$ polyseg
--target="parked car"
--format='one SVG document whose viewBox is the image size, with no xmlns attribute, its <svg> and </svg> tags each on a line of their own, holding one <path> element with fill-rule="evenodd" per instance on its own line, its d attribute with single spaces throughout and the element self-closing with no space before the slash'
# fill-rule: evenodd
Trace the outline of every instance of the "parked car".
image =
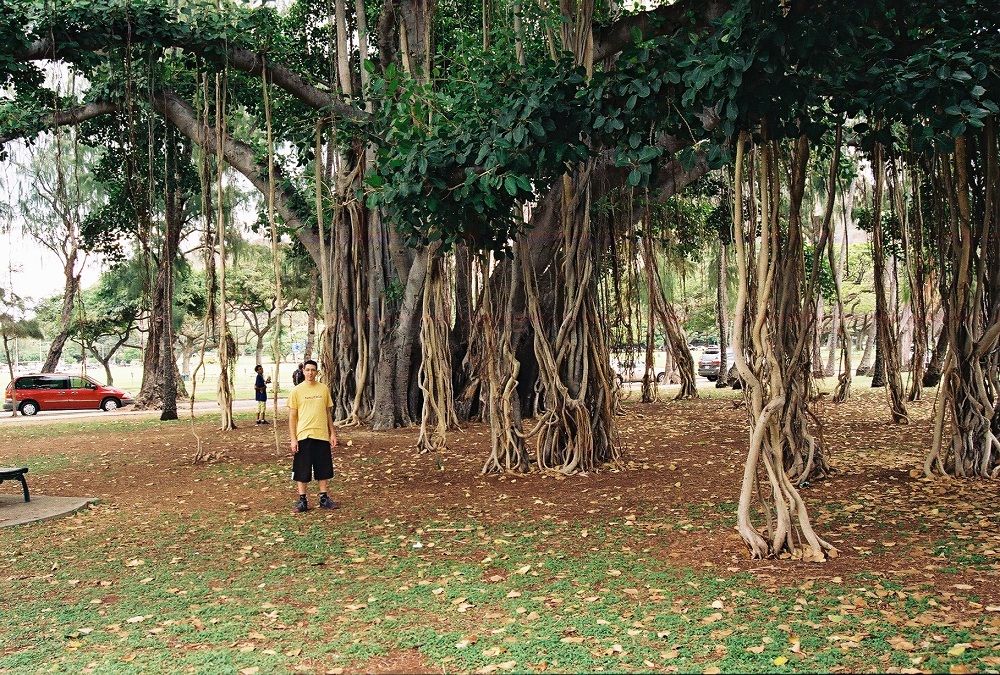
<svg viewBox="0 0 1000 675">
<path fill-rule="evenodd" d="M 721 363 L 721 353 L 719 345 L 709 345 L 705 349 L 700 358 L 698 364 L 698 374 L 706 378 L 710 381 L 716 381 L 719 376 L 719 371 Z M 733 352 L 730 348 L 727 352 L 727 365 L 731 367 L 734 362 L 734 356 Z"/>
<path fill-rule="evenodd" d="M 611 364 L 619 384 L 642 381 L 645 371 L 645 358 L 644 353 L 639 355 L 619 354 L 612 357 Z M 657 350 L 654 354 L 654 371 L 657 383 L 663 383 L 666 378 L 665 368 L 666 352 Z"/>
<path fill-rule="evenodd" d="M 109 411 L 134 403 L 134 399 L 130 393 L 120 389 L 103 385 L 87 376 L 51 373 L 53 374 L 33 374 L 17 376 L 7 387 L 4 410 L 9 412 L 13 410 L 16 390 L 16 406 L 23 416 L 32 416 L 43 410 L 99 409 Z"/>
</svg>

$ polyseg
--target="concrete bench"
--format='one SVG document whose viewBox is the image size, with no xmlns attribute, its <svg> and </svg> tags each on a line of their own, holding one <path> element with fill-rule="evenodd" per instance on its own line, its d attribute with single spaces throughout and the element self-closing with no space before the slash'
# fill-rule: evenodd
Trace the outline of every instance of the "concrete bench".
<svg viewBox="0 0 1000 675">
<path fill-rule="evenodd" d="M 28 471 L 28 467 L 0 467 L 0 484 L 7 480 L 19 480 L 21 484 L 25 503 L 30 501 L 30 495 L 27 483 L 24 476 Z"/>
</svg>

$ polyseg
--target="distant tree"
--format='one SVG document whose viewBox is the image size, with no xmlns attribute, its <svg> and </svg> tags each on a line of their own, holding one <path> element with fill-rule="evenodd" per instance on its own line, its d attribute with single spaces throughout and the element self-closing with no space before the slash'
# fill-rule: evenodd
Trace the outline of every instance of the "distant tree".
<svg viewBox="0 0 1000 675">
<path fill-rule="evenodd" d="M 16 197 L 19 219 L 23 232 L 40 245 L 54 254 L 62 267 L 63 287 L 59 316 L 41 372 L 54 372 L 61 358 L 64 346 L 71 333 L 74 303 L 80 286 L 80 277 L 88 256 L 82 232 L 82 224 L 92 209 L 97 209 L 104 200 L 103 188 L 93 175 L 89 167 L 97 162 L 100 152 L 76 142 L 73 129 L 61 129 L 54 135 L 44 135 L 28 150 L 24 159 L 15 162 L 19 169 L 34 177 L 30 184 L 22 184 Z"/>
<path fill-rule="evenodd" d="M 138 297 L 131 294 L 127 285 L 121 283 L 119 272 L 124 265 L 118 265 L 102 275 L 96 287 L 82 292 L 70 331 L 72 336 L 79 341 L 84 351 L 90 354 L 104 367 L 107 385 L 113 384 L 113 377 L 110 365 L 116 354 L 138 330 L 138 321 L 141 314 L 141 304 Z"/>
<path fill-rule="evenodd" d="M 181 360 L 181 373 L 186 376 L 191 376 L 191 359 L 203 350 L 213 349 L 218 346 L 218 341 L 210 329 L 210 317 L 207 317 L 209 302 L 205 271 L 185 268 L 184 273 L 179 275 L 175 285 L 174 330 L 178 355 Z"/>
<path fill-rule="evenodd" d="M 29 338 L 42 339 L 42 332 L 36 320 L 23 318 L 26 303 L 17 295 L 0 287 L 0 337 L 3 343 L 5 357 L 11 381 L 13 381 L 15 375 L 13 362 L 10 347 L 10 341 L 20 338 Z M 17 414 L 16 388 L 13 392 L 13 401 L 12 416 Z"/>
<path fill-rule="evenodd" d="M 252 337 L 256 363 L 262 363 L 266 335 L 276 326 L 282 314 L 291 304 L 298 301 L 295 293 L 283 293 L 281 308 L 277 303 L 276 286 L 270 248 L 253 244 L 241 252 L 228 273 L 227 297 L 231 308 L 243 318 Z M 283 289 L 294 287 L 296 276 L 285 271 L 291 272 L 284 260 L 286 254 L 282 248 Z"/>
</svg>

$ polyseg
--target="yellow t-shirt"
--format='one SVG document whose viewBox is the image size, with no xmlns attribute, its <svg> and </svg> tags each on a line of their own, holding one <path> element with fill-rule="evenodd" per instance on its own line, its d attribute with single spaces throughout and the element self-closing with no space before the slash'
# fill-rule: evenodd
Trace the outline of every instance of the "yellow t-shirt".
<svg viewBox="0 0 1000 675">
<path fill-rule="evenodd" d="M 327 415 L 327 410 L 333 406 L 332 398 L 328 386 L 317 382 L 310 383 L 305 381 L 294 387 L 287 401 L 287 408 L 296 409 L 298 413 L 296 435 L 297 440 L 308 438 L 330 441 L 330 436 Z"/>
</svg>

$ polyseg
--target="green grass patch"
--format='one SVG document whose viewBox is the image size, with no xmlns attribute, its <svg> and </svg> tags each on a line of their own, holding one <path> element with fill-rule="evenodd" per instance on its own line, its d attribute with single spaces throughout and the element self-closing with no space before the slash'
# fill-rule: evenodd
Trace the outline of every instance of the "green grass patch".
<svg viewBox="0 0 1000 675">
<path fill-rule="evenodd" d="M 690 571 L 635 552 L 623 528 L 589 525 L 585 549 L 570 543 L 581 541 L 578 526 L 548 522 L 498 525 L 471 518 L 429 520 L 424 523 L 306 520 L 293 514 L 211 513 L 181 518 L 166 516 L 131 530 L 106 527 L 97 508 L 66 529 L 46 524 L 2 533 L 7 593 L 20 601 L 8 605 L 0 621 L 6 644 L 0 669 L 24 673 L 54 667 L 57 671 L 146 672 L 295 672 L 296 667 L 363 669 L 366 662 L 402 651 L 416 651 L 432 668 L 460 672 L 489 668 L 522 672 L 621 672 L 677 669 L 688 672 L 715 667 L 725 672 L 825 672 L 837 667 L 866 670 L 908 666 L 914 657 L 936 671 L 971 659 L 947 653 L 953 645 L 973 642 L 978 628 L 929 622 L 944 600 L 927 588 L 899 586 L 878 575 L 860 576 L 839 584 L 817 582 L 790 588 L 773 587 L 750 575 Z"/>
</svg>

